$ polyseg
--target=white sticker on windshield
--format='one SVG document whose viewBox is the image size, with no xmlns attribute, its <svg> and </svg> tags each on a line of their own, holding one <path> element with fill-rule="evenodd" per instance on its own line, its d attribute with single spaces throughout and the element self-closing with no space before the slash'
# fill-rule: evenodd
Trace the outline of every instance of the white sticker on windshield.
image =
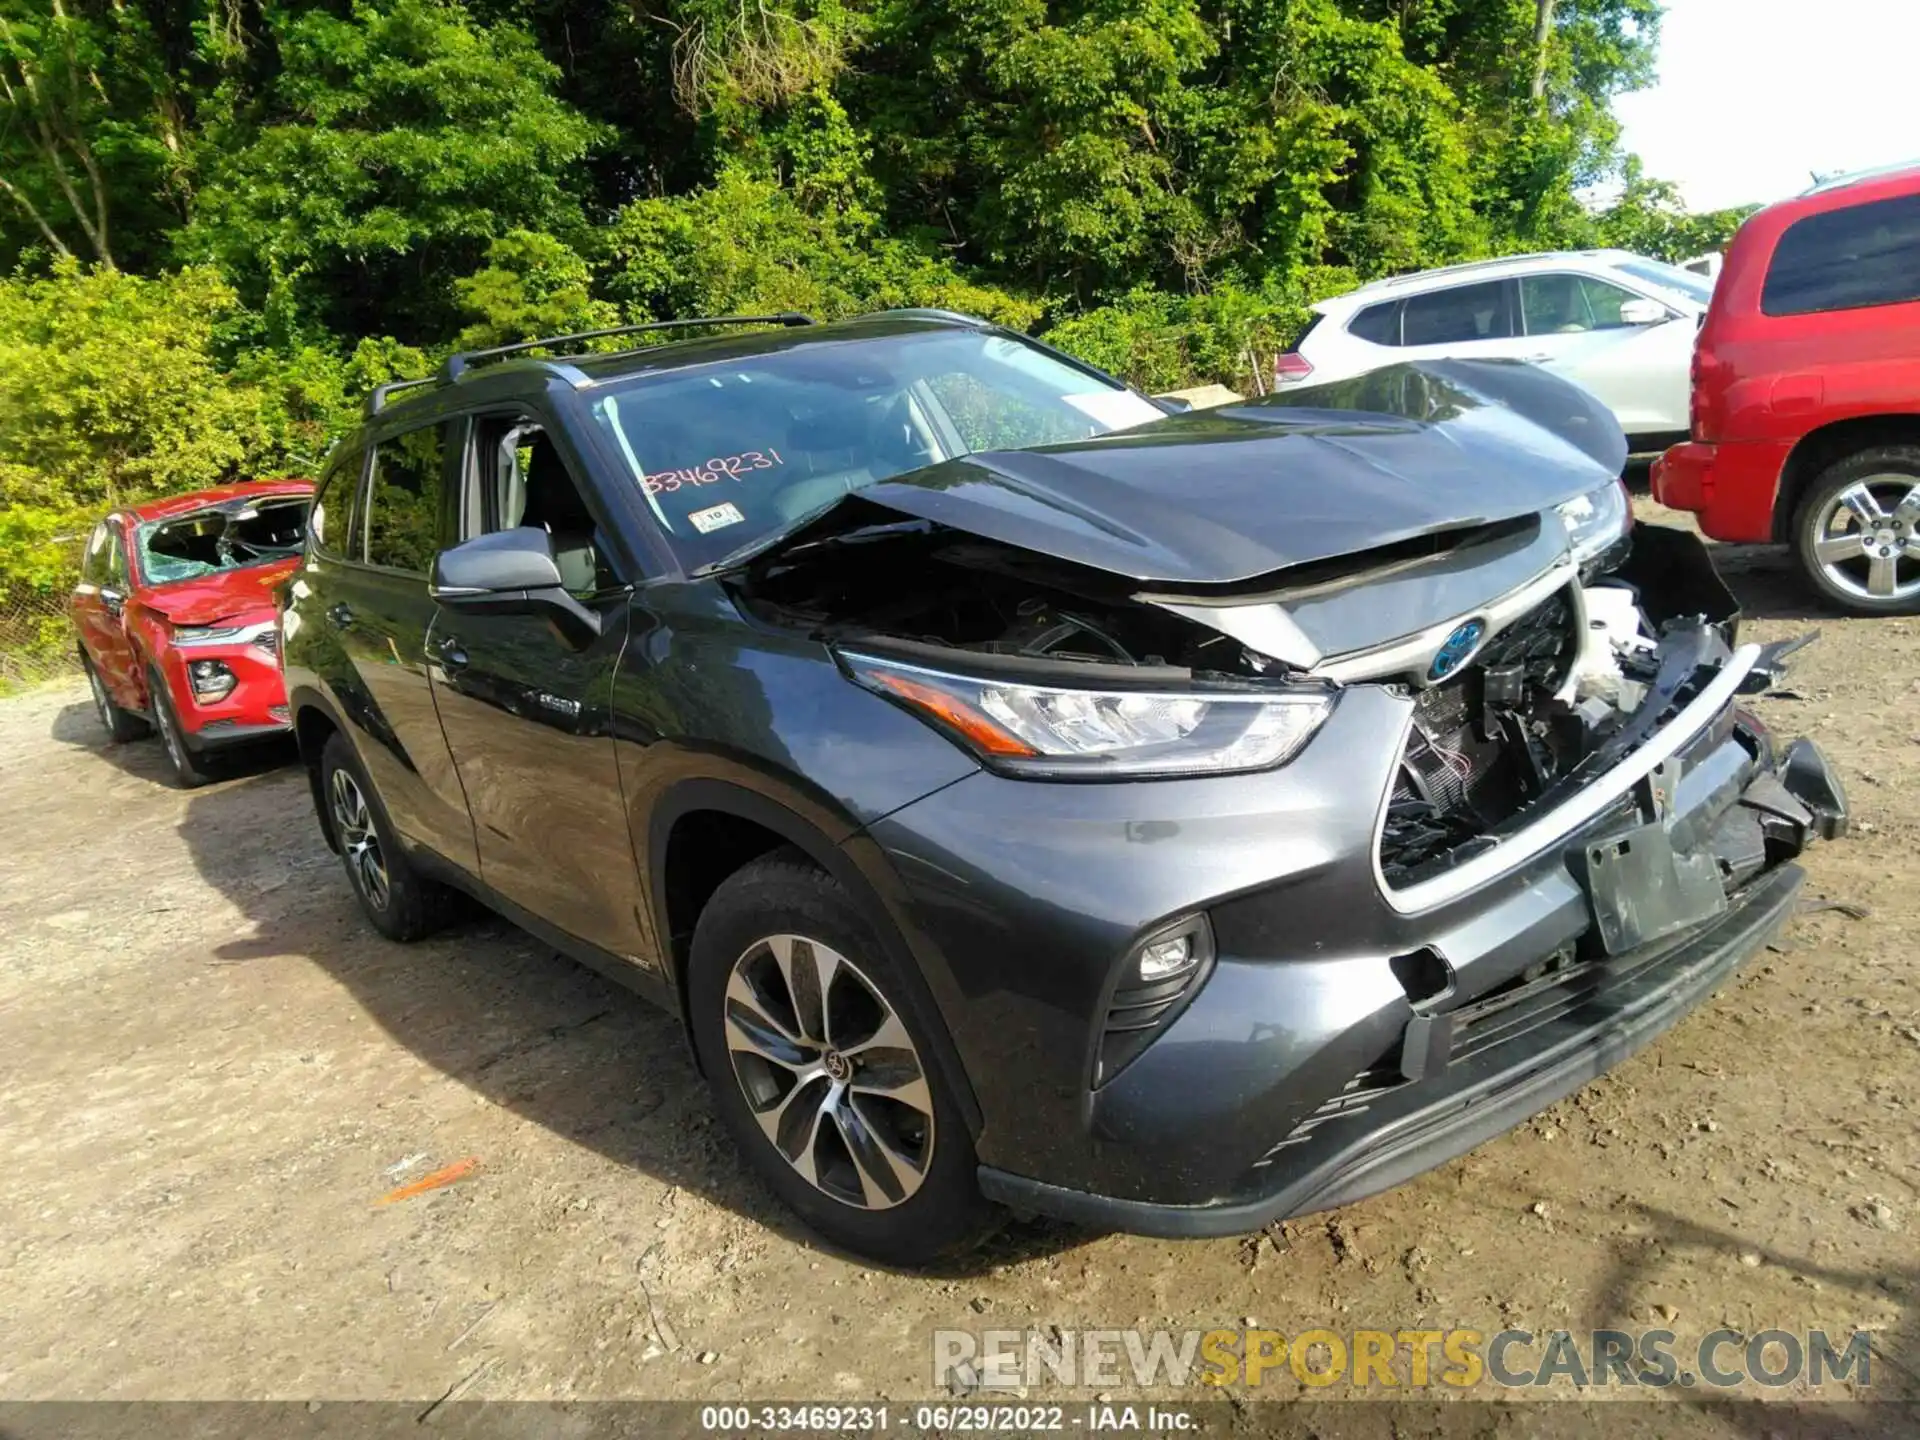
<svg viewBox="0 0 1920 1440">
<path fill-rule="evenodd" d="M 1163 412 L 1131 391 L 1108 390 L 1064 395 L 1063 400 L 1109 430 L 1128 428 L 1161 418 Z"/>
<path fill-rule="evenodd" d="M 724 527 L 742 522 L 745 517 L 734 504 L 724 503 L 710 508 L 690 513 L 688 519 L 697 531 L 704 534 Z"/>
</svg>

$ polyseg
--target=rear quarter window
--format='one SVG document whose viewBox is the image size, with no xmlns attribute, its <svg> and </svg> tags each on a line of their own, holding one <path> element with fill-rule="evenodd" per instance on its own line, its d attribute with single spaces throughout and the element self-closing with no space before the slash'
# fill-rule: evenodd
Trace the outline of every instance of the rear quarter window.
<svg viewBox="0 0 1920 1440">
<path fill-rule="evenodd" d="M 1400 301 L 1372 304 L 1354 317 L 1347 327 L 1350 334 L 1368 342 L 1385 346 L 1398 346 L 1401 340 L 1400 329 Z"/>
<path fill-rule="evenodd" d="M 1790 225 L 1777 243 L 1763 288 L 1761 310 L 1767 316 L 1785 316 L 1885 306 L 1920 300 L 1920 195 L 1910 195 L 1808 216 Z"/>
</svg>

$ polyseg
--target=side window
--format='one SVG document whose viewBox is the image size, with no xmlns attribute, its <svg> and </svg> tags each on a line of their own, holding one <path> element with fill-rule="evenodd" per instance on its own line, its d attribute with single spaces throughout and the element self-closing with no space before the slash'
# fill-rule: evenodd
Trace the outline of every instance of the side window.
<svg viewBox="0 0 1920 1440">
<path fill-rule="evenodd" d="M 1567 274 L 1526 275 L 1520 279 L 1521 305 L 1528 335 L 1575 333 L 1622 327 L 1621 306 L 1636 296 L 1622 288 L 1587 276 Z"/>
<path fill-rule="evenodd" d="M 129 586 L 130 577 L 123 534 L 119 526 L 110 522 L 108 526 L 109 536 L 106 583 L 111 586 L 124 592 Z"/>
<path fill-rule="evenodd" d="M 1348 325 L 1349 333 L 1360 339 L 1379 345 L 1396 346 L 1401 345 L 1400 301 L 1374 304 L 1358 313 Z"/>
<path fill-rule="evenodd" d="M 1920 195 L 1910 195 L 1810 216 L 1791 224 L 1779 239 L 1763 288 L 1761 308 L 1766 315 L 1779 316 L 1872 307 L 1920 300 Z"/>
<path fill-rule="evenodd" d="M 587 503 L 582 486 L 541 424 L 527 416 L 481 416 L 472 426 L 472 462 L 466 471 L 476 492 L 463 507 L 462 539 L 522 526 L 545 530 L 566 590 L 584 596 L 621 584 L 608 559 L 606 542 Z"/>
<path fill-rule="evenodd" d="M 1452 344 L 1508 338 L 1514 334 L 1508 284 L 1501 280 L 1451 288 L 1410 297 L 1404 302 L 1402 344 L 1409 346 Z"/>
<path fill-rule="evenodd" d="M 322 478 L 309 516 L 308 534 L 317 550 L 333 556 L 351 555 L 359 488 L 364 466 L 364 451 L 359 445 L 338 451 Z"/>
<path fill-rule="evenodd" d="M 91 534 L 82 556 L 80 577 L 83 582 L 95 585 L 106 584 L 110 541 L 110 526 L 108 522 L 102 521 Z"/>
<path fill-rule="evenodd" d="M 438 550 L 445 453 L 444 424 L 431 425 L 381 441 L 375 446 L 363 525 L 366 563 L 426 575 Z"/>
</svg>

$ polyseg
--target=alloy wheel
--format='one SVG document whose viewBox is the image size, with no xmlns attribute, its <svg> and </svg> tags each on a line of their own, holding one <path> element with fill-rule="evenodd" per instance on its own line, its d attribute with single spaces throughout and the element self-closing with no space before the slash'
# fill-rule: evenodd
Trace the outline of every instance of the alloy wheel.
<svg viewBox="0 0 1920 1440">
<path fill-rule="evenodd" d="M 774 1148 L 811 1186 L 849 1206 L 870 1210 L 888 1209 L 909 1199 L 926 1179 L 935 1141 L 933 1102 L 926 1069 L 905 1026 L 878 986 L 847 957 L 818 940 L 784 933 L 757 941 L 735 961 L 725 990 L 725 1035 L 735 1077 L 758 1124 Z"/>
<path fill-rule="evenodd" d="M 170 705 L 161 693 L 155 694 L 154 710 L 162 740 L 170 761 L 178 771 L 184 774 L 190 770 L 184 743 L 180 735 L 178 725 Z"/>
<path fill-rule="evenodd" d="M 1841 489 L 1821 507 L 1814 521 L 1811 543 L 1813 557 L 1828 581 L 1841 592 L 1872 601 L 1906 600 L 1920 594 L 1920 480 L 1905 474 L 1869 475 Z"/>
<path fill-rule="evenodd" d="M 358 881 L 367 900 L 377 910 L 386 910 L 390 894 L 389 880 L 379 839 L 365 798 L 354 779 L 346 770 L 335 768 L 329 782 L 331 813 L 343 855 L 350 872 Z"/>
</svg>

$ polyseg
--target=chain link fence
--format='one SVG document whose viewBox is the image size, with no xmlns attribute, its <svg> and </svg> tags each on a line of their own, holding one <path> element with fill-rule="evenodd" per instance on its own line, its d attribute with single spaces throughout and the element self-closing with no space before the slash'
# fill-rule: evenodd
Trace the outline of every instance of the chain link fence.
<svg viewBox="0 0 1920 1440">
<path fill-rule="evenodd" d="M 80 674 L 75 635 L 67 607 L 85 539 L 83 535 L 70 537 L 67 572 L 58 582 L 47 586 L 0 583 L 0 696 Z"/>
</svg>

